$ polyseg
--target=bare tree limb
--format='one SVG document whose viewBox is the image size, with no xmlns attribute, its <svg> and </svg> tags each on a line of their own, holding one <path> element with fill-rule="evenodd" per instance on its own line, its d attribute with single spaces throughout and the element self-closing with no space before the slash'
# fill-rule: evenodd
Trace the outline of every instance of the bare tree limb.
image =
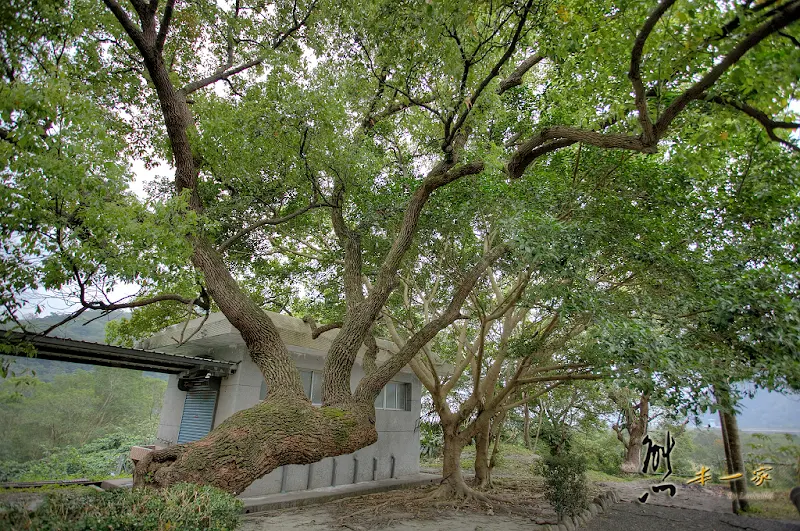
<svg viewBox="0 0 800 531">
<path fill-rule="evenodd" d="M 225 63 L 212 74 L 204 78 L 190 82 L 181 89 L 184 95 L 189 94 L 223 79 L 227 79 L 262 63 L 268 58 L 268 54 L 266 53 L 252 59 L 233 67 L 232 57 L 230 53 Z M 309 17 L 315 8 L 317 1 L 314 0 L 303 18 L 299 20 L 295 19 L 294 24 L 276 37 L 270 47 L 272 50 L 276 49 L 284 42 L 296 32 L 305 25 Z M 107 2 L 116 0 L 104 0 Z"/>
<path fill-rule="evenodd" d="M 218 249 L 218 253 L 223 253 L 233 245 L 237 241 L 246 235 L 264 226 L 270 225 L 272 226 L 284 223 L 307 212 L 312 209 L 320 207 L 325 205 L 315 202 L 311 202 L 310 204 L 284 216 L 278 217 L 265 218 L 249 226 L 242 228 L 220 245 Z"/>
<path fill-rule="evenodd" d="M 163 50 L 169 29 L 173 13 L 176 0 L 167 0 L 167 3 L 165 7 L 164 12 L 159 25 L 159 29 L 156 40 L 156 49 L 160 54 Z"/>
<path fill-rule="evenodd" d="M 715 96 L 701 95 L 700 99 L 704 99 L 722 105 L 731 107 L 740 111 L 759 122 L 765 129 L 769 138 L 786 146 L 795 151 L 800 152 L 800 147 L 792 143 L 777 136 L 774 129 L 796 129 L 800 128 L 800 123 L 779 121 L 774 120 L 762 111 L 749 105 L 719 96 Z"/>
<path fill-rule="evenodd" d="M 523 76 L 533 67 L 541 62 L 545 57 L 537 53 L 527 58 L 506 78 L 501 81 L 497 90 L 497 94 L 501 94 L 513 87 L 521 85 Z"/>
<path fill-rule="evenodd" d="M 85 312 L 89 308 L 85 307 L 82 307 L 69 315 L 55 324 L 49 327 L 40 333 L 40 335 L 46 336 L 56 329 L 65 324 L 75 319 Z"/>
<path fill-rule="evenodd" d="M 631 54 L 630 67 L 628 75 L 633 87 L 638 118 L 643 131 L 643 142 L 650 145 L 656 141 L 653 124 L 649 116 L 644 86 L 641 77 L 641 64 L 645 43 L 657 23 L 669 8 L 674 4 L 676 0 L 662 0 L 651 13 L 640 30 L 634 42 Z"/>
<path fill-rule="evenodd" d="M 542 396 L 549 393 L 555 389 L 565 384 L 564 380 L 556 382 L 556 383 L 546 387 L 542 390 L 532 395 L 528 395 L 521 399 L 511 403 L 503 406 L 503 409 L 507 411 L 531 402 L 533 400 L 537 399 Z"/>
<path fill-rule="evenodd" d="M 520 385 L 542 382 L 557 381 L 584 380 L 597 380 L 605 378 L 606 376 L 588 373 L 569 373 L 571 374 L 566 374 L 525 378 L 521 378 L 516 382 Z"/>
</svg>

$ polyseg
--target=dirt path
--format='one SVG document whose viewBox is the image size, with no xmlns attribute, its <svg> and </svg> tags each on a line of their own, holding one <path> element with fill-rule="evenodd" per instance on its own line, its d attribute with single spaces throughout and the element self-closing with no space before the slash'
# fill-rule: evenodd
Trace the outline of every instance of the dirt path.
<svg viewBox="0 0 800 531">
<path fill-rule="evenodd" d="M 723 513 L 706 510 L 691 509 L 679 506 L 666 506 L 653 504 L 649 503 L 644 504 L 624 502 L 613 505 L 610 510 L 594 518 L 585 526 L 581 527 L 581 531 L 659 531 L 669 529 L 684 531 L 796 531 L 800 530 L 800 525 L 794 522 L 773 520 L 733 515 L 730 511 Z"/>
</svg>

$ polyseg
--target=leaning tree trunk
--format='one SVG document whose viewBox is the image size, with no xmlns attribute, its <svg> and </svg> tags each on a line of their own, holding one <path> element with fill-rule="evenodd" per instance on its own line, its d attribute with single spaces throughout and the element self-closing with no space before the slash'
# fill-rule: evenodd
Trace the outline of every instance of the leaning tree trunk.
<svg viewBox="0 0 800 531">
<path fill-rule="evenodd" d="M 307 400 L 282 397 L 267 398 L 254 407 L 237 412 L 202 439 L 193 443 L 177 445 L 151 453 L 137 463 L 134 474 L 134 484 L 166 487 L 179 482 L 189 482 L 214 486 L 235 494 L 241 493 L 251 483 L 282 464 L 306 464 L 316 462 L 326 457 L 350 453 L 376 442 L 378 436 L 373 423 L 374 413 L 367 408 L 355 406 L 347 409 L 332 407 L 315 407 Z"/>
</svg>

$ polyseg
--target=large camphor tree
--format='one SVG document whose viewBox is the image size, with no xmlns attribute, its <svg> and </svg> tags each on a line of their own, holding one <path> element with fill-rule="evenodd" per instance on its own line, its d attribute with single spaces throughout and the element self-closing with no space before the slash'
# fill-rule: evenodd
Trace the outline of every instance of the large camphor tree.
<svg viewBox="0 0 800 531">
<path fill-rule="evenodd" d="M 374 334 L 404 265 L 420 258 L 421 224 L 432 211 L 448 211 L 462 199 L 444 192 L 456 184 L 533 177 L 558 154 L 582 149 L 610 157 L 654 157 L 669 166 L 676 145 L 702 152 L 704 158 L 726 159 L 726 144 L 754 124 L 785 151 L 798 151 L 786 132 L 797 127 L 787 109 L 797 83 L 800 53 L 795 22 L 800 18 L 800 0 L 729 3 L 533 1 L 485 2 L 244 2 L 45 0 L 34 3 L 12 0 L 0 16 L 2 211 L 2 299 L 5 319 L 16 321 L 33 288 L 58 290 L 86 309 L 144 308 L 143 328 L 163 325 L 187 310 L 219 309 L 238 330 L 271 391 L 264 401 L 229 418 L 200 441 L 155 452 L 136 466 L 135 483 L 165 486 L 181 481 L 211 484 L 236 493 L 275 467 L 352 452 L 376 441 L 373 401 L 382 387 L 428 343 L 460 317 L 458 309 L 490 265 L 516 244 L 508 240 L 460 267 L 447 310 L 416 330 L 386 362 L 376 364 Z M 302 297 L 290 288 L 305 284 L 303 297 L 325 301 L 339 331 L 324 364 L 323 407 L 313 407 L 304 395 L 299 375 L 264 307 L 280 308 Z M 166 161 L 170 178 L 153 181 L 144 200 L 127 191 L 131 161 Z M 135 299 L 114 299 L 113 287 L 121 282 L 137 283 L 143 288 Z M 361 348 L 367 376 L 351 391 L 350 371 Z M 454 207 L 450 223 L 472 226 Z"/>
</svg>

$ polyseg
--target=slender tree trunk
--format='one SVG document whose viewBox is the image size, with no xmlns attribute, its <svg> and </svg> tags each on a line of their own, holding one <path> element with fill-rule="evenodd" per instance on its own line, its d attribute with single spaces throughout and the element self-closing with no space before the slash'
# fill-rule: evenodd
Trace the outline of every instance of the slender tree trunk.
<svg viewBox="0 0 800 531">
<path fill-rule="evenodd" d="M 730 396 L 727 387 L 721 385 L 713 387 L 719 409 L 719 415 L 728 474 L 745 473 L 738 430 L 738 425 L 735 415 L 729 412 L 730 402 Z M 730 487 L 733 495 L 732 506 L 732 511 L 737 514 L 748 509 L 748 503 L 746 499 L 746 485 L 744 476 L 738 480 L 730 481 Z"/>
<path fill-rule="evenodd" d="M 527 401 L 523 405 L 523 413 L 524 417 L 523 428 L 523 439 L 525 447 L 530 450 L 531 449 L 530 430 L 530 412 L 529 407 Z M 526 393 L 523 393 L 523 398 L 526 398 Z"/>
<path fill-rule="evenodd" d="M 475 475 L 473 485 L 478 488 L 483 488 L 491 486 L 490 455 L 489 451 L 491 442 L 491 426 L 487 422 L 485 426 L 481 426 L 475 438 L 475 449 L 476 453 L 475 457 L 474 468 Z"/>
<path fill-rule="evenodd" d="M 727 447 L 730 453 L 730 463 L 732 468 L 729 473 L 746 473 L 743 459 L 737 420 L 735 414 L 727 411 L 720 410 L 721 415 L 724 419 L 724 424 L 726 428 L 726 435 L 728 442 Z M 748 503 L 746 499 L 747 491 L 745 476 L 731 482 L 738 499 L 738 507 L 740 511 L 748 511 Z"/>
</svg>

